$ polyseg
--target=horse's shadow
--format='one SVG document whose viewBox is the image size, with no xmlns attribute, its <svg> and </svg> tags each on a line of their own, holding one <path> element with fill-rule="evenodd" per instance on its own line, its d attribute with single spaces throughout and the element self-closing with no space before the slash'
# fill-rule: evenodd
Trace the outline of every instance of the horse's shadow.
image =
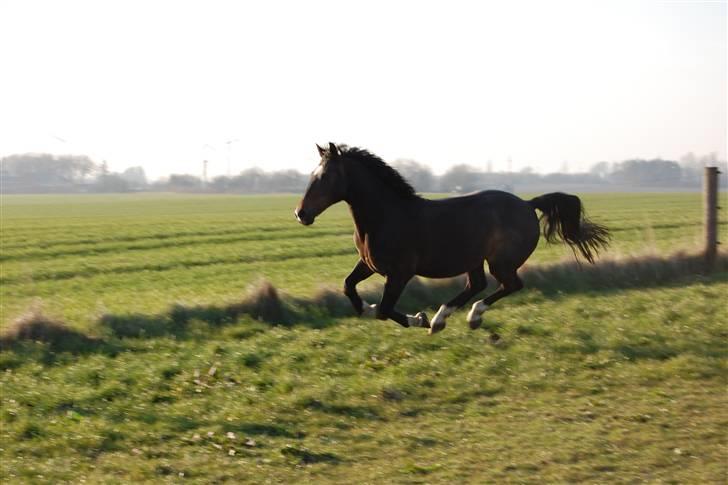
<svg viewBox="0 0 728 485">
<path fill-rule="evenodd" d="M 192 305 L 174 304 L 166 311 L 154 314 L 133 313 L 125 314 L 105 314 L 97 321 L 102 338 L 91 338 L 64 326 L 34 321 L 11 336 L 5 335 L 0 342 L 0 349 L 16 348 L 28 340 L 47 342 L 50 353 L 68 352 L 75 353 L 118 353 L 122 340 L 167 337 L 179 339 L 208 339 L 215 328 L 232 325 L 245 318 L 258 322 L 258 326 L 250 325 L 240 331 L 240 339 L 264 330 L 268 326 L 303 326 L 320 329 L 339 324 L 340 319 L 357 316 L 348 300 L 339 289 L 324 288 L 309 298 L 281 296 L 271 283 L 258 283 L 242 300 L 222 305 Z M 522 298 L 533 298 L 535 289 L 537 298 L 556 300 L 575 294 L 607 294 L 635 288 L 678 287 L 694 281 L 717 282 L 728 282 L 728 253 L 720 253 L 711 272 L 707 272 L 702 254 L 681 254 L 667 257 L 651 256 L 604 260 L 595 265 L 582 265 L 572 261 L 543 266 L 524 267 L 521 271 L 527 289 Z M 461 277 L 444 280 L 427 280 L 416 278 L 410 282 L 400 301 L 400 307 L 406 311 L 435 309 L 463 288 L 465 279 Z M 369 302 L 379 301 L 381 290 L 370 286 L 362 292 L 362 297 Z M 490 320 L 484 328 L 492 333 L 499 331 L 500 323 Z M 509 304 L 519 303 L 517 298 Z"/>
<path fill-rule="evenodd" d="M 190 337 L 190 324 L 195 321 L 207 323 L 211 328 L 232 324 L 246 316 L 268 325 L 287 326 L 301 325 L 313 328 L 325 328 L 337 324 L 339 319 L 356 316 L 347 298 L 336 288 L 323 288 L 311 298 L 281 297 L 273 285 L 265 281 L 253 289 L 243 300 L 225 305 L 174 305 L 166 312 L 154 315 L 135 314 L 121 315 L 108 314 L 101 317 L 100 324 L 118 338 L 138 338 L 171 335 L 181 338 Z M 669 257 L 651 256 L 606 260 L 594 265 L 582 265 L 572 261 L 543 266 L 523 267 L 522 274 L 527 289 L 537 290 L 544 298 L 559 299 L 575 293 L 605 294 L 633 288 L 668 287 L 684 286 L 686 280 L 713 281 L 728 281 L 728 254 L 719 255 L 713 274 L 706 274 L 703 255 L 697 254 L 678 254 Z M 463 288 L 465 277 L 444 280 L 427 280 L 416 278 L 409 283 L 400 301 L 401 308 L 408 311 L 435 309 Z M 365 301 L 377 302 L 382 290 L 370 287 L 361 293 Z"/>
</svg>

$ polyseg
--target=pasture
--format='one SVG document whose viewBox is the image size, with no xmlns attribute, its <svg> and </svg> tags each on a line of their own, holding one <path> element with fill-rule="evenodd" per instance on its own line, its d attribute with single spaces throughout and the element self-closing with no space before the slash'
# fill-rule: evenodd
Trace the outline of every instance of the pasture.
<svg viewBox="0 0 728 485">
<path fill-rule="evenodd" d="M 524 268 L 532 273 L 523 292 L 500 301 L 485 316 L 483 330 L 469 331 L 462 311 L 451 317 L 446 330 L 435 336 L 388 322 L 355 318 L 326 289 L 338 291 L 356 260 L 350 215 L 343 204 L 330 208 L 311 227 L 299 227 L 292 215 L 297 196 L 138 195 L 4 196 L 2 200 L 0 327 L 7 333 L 21 315 L 34 311 L 66 324 L 69 342 L 11 342 L 1 350 L 0 478 L 12 482 L 228 482 L 497 483 L 592 482 L 723 483 L 726 470 L 726 358 L 728 273 L 723 256 L 717 272 L 699 275 L 687 258 L 663 259 L 679 251 L 696 252 L 702 238 L 700 194 L 593 194 L 582 197 L 591 218 L 610 227 L 613 239 L 603 272 L 554 265 L 573 258 L 567 246 L 541 244 Z M 453 287 L 415 284 L 400 304 L 404 311 L 433 310 L 453 293 Z M 264 278 L 282 294 L 278 312 L 252 311 Z M 362 285 L 365 294 L 376 294 L 383 279 L 375 276 Z M 725 210 L 719 227 L 721 240 L 728 241 Z M 645 266 L 631 256 L 652 257 L 659 262 Z M 502 338 L 496 346 L 489 336 L 495 330 Z"/>
</svg>

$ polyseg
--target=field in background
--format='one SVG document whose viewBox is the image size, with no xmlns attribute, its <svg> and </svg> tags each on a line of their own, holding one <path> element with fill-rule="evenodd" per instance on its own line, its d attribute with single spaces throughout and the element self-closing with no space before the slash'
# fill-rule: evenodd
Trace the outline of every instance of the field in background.
<svg viewBox="0 0 728 485">
<path fill-rule="evenodd" d="M 291 196 L 191 196 L 146 194 L 109 196 L 4 196 L 2 202 L 1 307 L 2 327 L 40 301 L 43 310 L 79 328 L 87 327 L 103 313 L 156 313 L 174 304 L 222 303 L 238 300 L 250 283 L 263 277 L 290 294 L 300 296 L 312 295 L 323 284 L 339 287 L 358 258 L 352 242 L 353 225 L 346 206 L 341 203 L 323 214 L 312 227 L 303 227 L 296 223 L 292 212 L 298 198 Z M 583 196 L 589 215 L 611 228 L 614 240 L 609 256 L 694 250 L 702 240 L 702 215 L 700 194 L 604 194 Z M 559 261 L 573 256 L 565 245 L 546 245 L 543 241 L 526 265 Z M 723 241 L 728 240 L 728 226 L 723 219 L 720 229 Z M 372 277 L 373 284 L 381 284 L 381 277 Z"/>
<path fill-rule="evenodd" d="M 357 259 L 352 240 L 352 224 L 345 206 L 331 208 L 310 227 L 299 227 L 292 214 L 296 196 L 190 196 L 148 194 L 109 196 L 3 196 L 2 201 L 0 300 L 3 329 L 32 307 L 94 338 L 66 350 L 51 343 L 23 342 L 1 352 L 0 477 L 6 481 L 127 483 L 133 481 L 251 482 L 344 481 L 379 483 L 602 482 L 722 483 L 726 476 L 726 358 L 728 273 L 724 269 L 709 276 L 668 272 L 641 276 L 641 284 L 630 284 L 630 274 L 659 270 L 628 265 L 601 285 L 570 271 L 534 273 L 531 288 L 501 302 L 486 314 L 485 331 L 467 331 L 463 312 L 452 316 L 444 333 L 431 338 L 419 329 L 402 329 L 391 323 L 363 320 L 317 307 L 296 307 L 296 301 L 310 300 L 323 285 L 337 289 Z M 590 216 L 613 230 L 612 256 L 696 250 L 702 239 L 700 194 L 590 194 L 583 198 Z M 243 313 L 220 319 L 220 309 L 234 306 L 263 277 L 293 301 L 296 319 L 275 326 Z M 528 264 L 530 269 L 572 258 L 568 247 L 541 245 Z M 403 301 L 405 311 L 418 311 L 422 302 L 414 298 Z M 719 239 L 728 242 L 724 210 Z M 498 331 L 502 343 L 491 344 L 488 331 Z M 371 278 L 370 291 L 381 286 L 381 277 Z"/>
</svg>

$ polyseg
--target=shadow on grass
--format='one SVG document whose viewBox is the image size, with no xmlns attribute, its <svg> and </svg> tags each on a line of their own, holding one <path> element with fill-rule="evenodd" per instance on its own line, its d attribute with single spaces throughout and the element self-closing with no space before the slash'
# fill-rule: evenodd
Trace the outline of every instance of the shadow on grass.
<svg viewBox="0 0 728 485">
<path fill-rule="evenodd" d="M 314 398 L 303 398 L 296 406 L 300 408 L 324 413 L 333 415 L 350 417 L 360 419 L 377 420 L 382 418 L 377 409 L 371 406 L 359 405 L 343 405 L 326 403 Z"/>
<path fill-rule="evenodd" d="M 198 306 L 174 305 L 165 313 L 151 315 L 139 314 L 105 314 L 99 320 L 100 325 L 109 331 L 116 338 L 144 338 L 166 336 L 185 338 L 191 337 L 191 323 L 195 321 L 203 322 L 213 328 L 234 323 L 241 317 L 246 315 L 254 319 L 274 325 L 289 325 L 297 319 L 291 307 L 283 302 L 274 286 L 265 280 L 251 289 L 243 300 L 223 306 L 208 305 Z"/>
<path fill-rule="evenodd" d="M 708 272 L 703 254 L 693 254 L 681 252 L 670 256 L 649 255 L 615 259 L 604 259 L 593 265 L 586 265 L 573 261 L 541 266 L 524 267 L 521 272 L 526 288 L 536 288 L 546 295 L 565 293 L 583 293 L 636 288 L 667 287 L 681 285 L 687 280 L 698 281 L 728 281 L 728 253 L 719 253 L 714 266 Z"/>
<path fill-rule="evenodd" d="M 281 454 L 286 457 L 299 462 L 302 464 L 312 464 L 321 463 L 336 464 L 342 462 L 341 458 L 334 454 L 330 453 L 322 453 L 314 452 L 306 448 L 300 448 L 289 445 L 281 449 Z"/>
<path fill-rule="evenodd" d="M 168 311 L 156 314 L 105 314 L 97 321 L 103 330 L 115 338 L 150 338 L 170 336 L 180 339 L 205 338 L 210 329 L 236 323 L 241 317 L 248 317 L 271 326 L 304 326 L 320 329 L 338 324 L 339 319 L 357 316 L 350 303 L 341 291 L 323 287 L 311 298 L 282 297 L 271 283 L 263 281 L 252 287 L 241 301 L 219 306 L 215 305 L 172 305 Z M 438 282 L 427 282 L 415 277 L 409 284 L 401 300 L 402 307 L 433 307 L 460 291 L 461 281 L 456 279 Z M 360 293 L 366 301 L 379 301 L 380 292 L 369 290 Z M 195 323 L 204 323 L 203 328 L 197 327 Z"/>
<path fill-rule="evenodd" d="M 48 317 L 36 308 L 17 319 L 0 335 L 0 351 L 15 350 L 17 354 L 40 354 L 40 360 L 46 364 L 54 363 L 58 354 L 65 353 L 78 355 L 92 353 L 102 353 L 113 356 L 119 352 L 118 346 L 107 342 L 99 338 L 89 336 L 80 331 L 70 328 L 60 321 Z M 0 368 L 6 369 L 20 365 L 20 360 L 7 357 L 0 360 Z M 44 344 L 39 347 L 36 343 Z"/>
<path fill-rule="evenodd" d="M 170 336 L 177 338 L 207 338 L 213 328 L 236 323 L 242 317 L 247 316 L 268 325 L 292 326 L 302 325 L 314 328 L 324 328 L 337 324 L 339 318 L 356 316 L 348 300 L 339 289 L 324 288 L 311 298 L 282 297 L 271 283 L 264 281 L 253 286 L 242 300 L 225 305 L 202 305 L 190 306 L 175 304 L 168 311 L 157 314 L 105 314 L 99 320 L 100 329 L 112 339 L 147 338 Z M 712 274 L 706 274 L 703 255 L 679 253 L 668 257 L 648 256 L 614 259 L 605 259 L 594 265 L 585 265 L 572 261 L 542 266 L 526 266 L 520 272 L 527 288 L 536 289 L 546 296 L 554 298 L 575 293 L 608 292 L 622 289 L 676 286 L 695 281 L 715 282 L 728 280 L 728 253 L 719 253 Z M 114 346 L 101 339 L 90 337 L 59 322 L 48 318 L 37 312 L 31 312 L 29 317 L 21 318 L 0 336 L 0 350 L 15 349 L 25 341 L 45 341 L 52 352 L 114 352 Z M 435 308 L 461 291 L 465 282 L 463 277 L 444 280 L 424 280 L 416 277 L 408 285 L 398 304 L 401 309 L 407 311 Z M 368 290 L 362 292 L 362 297 L 371 303 L 379 300 L 379 292 Z M 493 291 L 497 285 L 490 283 L 488 292 Z M 639 351 L 625 349 L 626 353 Z M 203 323 L 201 328 L 194 323 Z"/>
<path fill-rule="evenodd" d="M 256 436 L 279 437 L 294 438 L 299 439 L 305 437 L 305 433 L 297 430 L 292 430 L 280 425 L 275 424 L 255 423 L 235 423 L 225 422 L 224 424 L 225 428 L 247 436 Z"/>
</svg>

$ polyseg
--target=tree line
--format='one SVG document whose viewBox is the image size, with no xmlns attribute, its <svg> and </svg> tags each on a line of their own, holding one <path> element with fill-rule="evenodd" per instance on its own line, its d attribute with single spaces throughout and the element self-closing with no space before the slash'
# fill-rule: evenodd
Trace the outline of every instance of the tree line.
<svg viewBox="0 0 728 485">
<path fill-rule="evenodd" d="M 3 193 L 58 193 L 159 191 L 225 193 L 301 193 L 308 183 L 309 175 L 293 170 L 265 171 L 259 168 L 247 169 L 234 176 L 218 176 L 208 180 L 189 174 L 174 174 L 155 181 L 148 180 L 143 167 L 131 167 L 121 172 L 111 172 L 105 162 L 97 163 L 84 155 L 18 154 L 0 158 L 0 188 Z M 484 170 L 467 164 L 457 164 L 441 175 L 436 175 L 427 165 L 411 160 L 397 160 L 392 165 L 420 192 L 449 192 L 464 193 L 487 188 L 514 191 L 538 190 L 553 186 L 578 186 L 582 190 L 602 190 L 632 188 L 697 188 L 701 187 L 703 166 L 720 166 L 723 172 L 728 171 L 725 161 L 719 161 L 715 153 L 699 156 L 689 153 L 677 161 L 658 159 L 649 160 L 635 159 L 615 163 L 599 162 L 585 172 L 537 174 L 528 166 L 516 172 L 495 172 L 489 169 Z"/>
</svg>

